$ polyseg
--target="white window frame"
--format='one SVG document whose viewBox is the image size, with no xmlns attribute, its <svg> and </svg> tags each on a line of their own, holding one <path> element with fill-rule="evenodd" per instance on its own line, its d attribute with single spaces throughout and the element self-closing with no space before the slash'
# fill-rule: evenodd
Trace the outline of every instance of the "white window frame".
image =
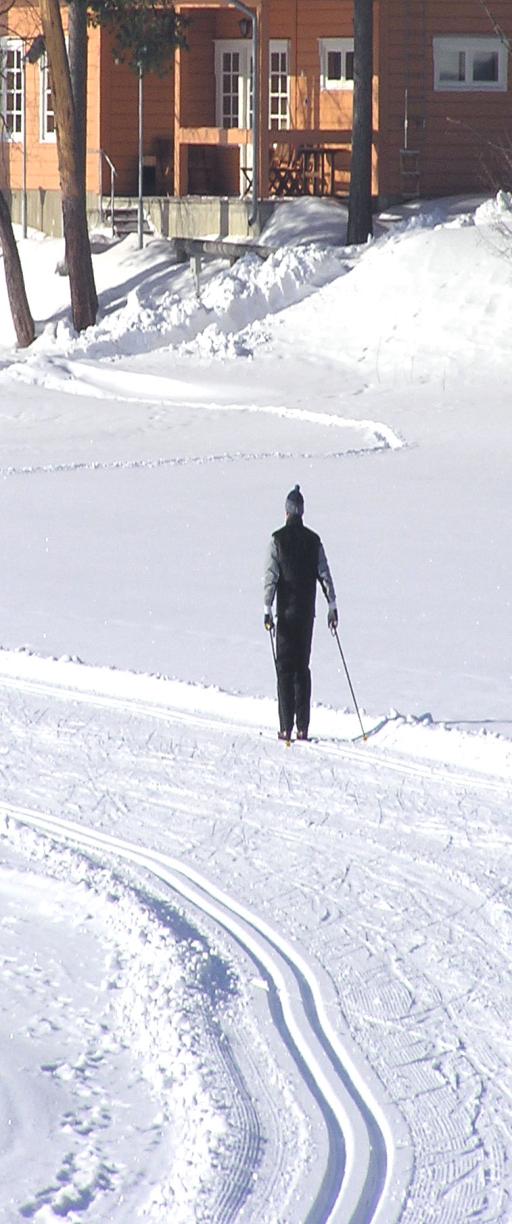
<svg viewBox="0 0 512 1224">
<path fill-rule="evenodd" d="M 23 65 L 24 45 L 22 40 L 8 37 L 0 39 L 0 139 L 22 144 L 23 138 L 24 88 L 24 74 Z M 5 68 L 2 61 L 5 53 L 13 50 L 19 57 L 19 63 L 16 68 L 16 73 L 20 73 L 20 107 L 12 112 L 12 116 L 17 120 L 16 125 L 13 129 L 9 128 L 7 121 L 6 102 L 6 91 Z"/>
<path fill-rule="evenodd" d="M 290 78 L 289 65 L 290 61 L 289 40 L 269 40 L 269 127 L 273 130 L 284 130 L 290 127 Z M 285 74 L 279 72 L 279 76 L 286 75 L 286 95 L 280 90 L 276 93 L 272 91 L 272 54 L 278 54 L 285 57 Z M 286 104 L 286 114 L 283 119 L 279 104 L 277 113 L 273 114 L 273 102 L 280 104 L 284 97 Z"/>
<path fill-rule="evenodd" d="M 506 92 L 508 87 L 508 49 L 499 37 L 493 36 L 441 36 L 433 38 L 434 80 L 434 91 L 467 92 Z M 473 76 L 473 67 L 475 54 L 492 51 L 498 55 L 498 81 L 474 81 Z M 465 68 L 464 79 L 450 81 L 441 79 L 442 55 L 444 51 L 465 56 Z"/>
<path fill-rule="evenodd" d="M 324 91 L 338 91 L 342 90 L 353 91 L 354 83 L 352 78 L 347 78 L 347 56 L 354 53 L 354 38 L 325 38 L 319 40 L 320 70 L 320 89 Z M 342 78 L 330 78 L 328 70 L 329 56 L 332 52 L 341 54 Z"/>
<path fill-rule="evenodd" d="M 56 139 L 55 119 L 53 107 L 53 103 L 49 81 L 49 68 L 47 55 L 46 52 L 40 61 L 40 141 L 43 143 L 55 143 Z M 48 131 L 48 119 L 51 114 L 54 126 L 52 131 Z"/>
<path fill-rule="evenodd" d="M 215 40 L 216 108 L 216 126 L 223 129 L 223 56 L 225 52 L 238 53 L 240 57 L 238 88 L 238 120 L 237 129 L 250 129 L 252 121 L 252 40 L 240 39 Z"/>
<path fill-rule="evenodd" d="M 228 40 L 216 40 L 215 45 L 216 107 L 216 126 L 223 128 L 224 121 L 223 110 L 223 57 L 226 52 L 239 54 L 239 86 L 238 99 L 239 129 L 250 129 L 252 125 L 252 98 L 253 84 L 252 61 L 252 40 L 242 39 L 230 39 Z M 290 125 L 290 84 L 289 61 L 289 40 L 269 40 L 269 125 L 272 126 L 271 103 L 271 56 L 274 52 L 286 56 L 286 74 L 287 80 L 286 103 L 286 115 L 284 121 L 278 124 L 280 128 L 285 129 Z"/>
</svg>

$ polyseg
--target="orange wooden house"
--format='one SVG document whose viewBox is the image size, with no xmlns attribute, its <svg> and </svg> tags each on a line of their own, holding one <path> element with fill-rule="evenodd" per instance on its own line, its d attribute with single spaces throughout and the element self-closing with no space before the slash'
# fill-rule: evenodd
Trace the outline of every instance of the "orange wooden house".
<svg viewBox="0 0 512 1224">
<path fill-rule="evenodd" d="M 353 0 L 257 0 L 247 5 L 239 0 L 189 0 L 175 7 L 190 19 L 187 50 L 177 52 L 172 70 L 164 79 L 148 74 L 144 79 L 144 191 L 149 209 L 157 200 L 170 233 L 204 232 L 209 223 L 198 202 L 215 201 L 248 220 L 257 194 L 258 201 L 301 194 L 345 196 L 349 186 L 353 91 Z M 494 189 L 510 179 L 507 133 L 512 129 L 512 83 L 509 79 L 507 33 L 512 37 L 510 0 L 492 0 L 493 23 L 480 0 L 374 0 L 374 194 L 381 201 Z M 17 0 L 0 25 L 1 82 L 0 183 L 12 193 L 14 215 L 23 189 L 29 198 L 29 215 L 34 225 L 52 200 L 58 201 L 58 175 L 50 84 L 44 54 L 35 64 L 26 58 L 39 31 L 33 3 Z M 89 39 L 87 188 L 91 213 L 110 191 L 112 173 L 116 198 L 135 197 L 138 179 L 138 80 L 126 65 L 114 62 L 111 37 L 103 30 L 91 29 Z"/>
</svg>

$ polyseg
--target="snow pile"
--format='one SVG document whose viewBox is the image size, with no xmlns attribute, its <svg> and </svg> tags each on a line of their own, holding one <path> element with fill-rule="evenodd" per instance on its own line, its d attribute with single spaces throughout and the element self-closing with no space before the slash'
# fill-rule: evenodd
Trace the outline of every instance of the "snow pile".
<svg viewBox="0 0 512 1224">
<path fill-rule="evenodd" d="M 410 226 L 398 235 L 389 234 L 369 246 L 349 277 L 339 278 L 316 295 L 314 300 L 292 309 L 281 323 L 278 342 L 301 343 L 317 351 L 320 344 L 330 357 L 361 362 L 370 378 L 412 381 L 455 376 L 457 370 L 484 364 L 492 352 L 492 360 L 508 368 L 510 319 L 512 312 L 512 240 L 505 251 L 497 241 L 496 215 L 493 209 L 492 218 L 454 228 L 451 224 L 429 228 Z"/>
<path fill-rule="evenodd" d="M 478 226 L 487 226 L 506 221 L 512 224 L 512 196 L 511 192 L 499 191 L 496 197 L 487 200 L 478 206 L 474 214 L 474 223 Z"/>
<path fill-rule="evenodd" d="M 309 242 L 299 248 L 283 247 L 266 259 L 249 253 L 227 270 L 219 260 L 204 264 L 198 292 L 188 267 L 175 263 L 172 244 L 156 239 L 149 242 L 143 252 L 136 250 L 132 236 L 128 238 L 93 259 L 99 288 L 113 277 L 119 280 L 119 291 L 106 290 L 101 303 L 99 323 L 77 338 L 74 334 L 66 310 L 64 318 L 46 324 L 30 352 L 67 356 L 80 353 L 90 359 L 112 358 L 146 352 L 154 348 L 182 346 L 183 352 L 192 351 L 197 337 L 198 351 L 206 354 L 237 355 L 236 335 L 250 323 L 271 316 L 308 295 L 350 266 L 333 247 Z M 40 245 L 42 275 L 49 272 L 48 244 Z M 124 288 L 123 280 L 131 265 L 136 268 L 136 278 L 129 277 Z M 32 275 L 34 270 L 34 257 L 31 251 Z M 140 283 L 129 287 L 134 278 Z"/>
<path fill-rule="evenodd" d="M 271 318 L 284 309 L 314 292 L 318 287 L 349 270 L 349 264 L 334 252 L 324 247 L 307 245 L 295 250 L 285 248 L 264 261 L 251 255 L 237 263 L 234 268 L 209 283 L 201 295 L 201 302 L 214 321 L 198 330 L 197 338 L 182 345 L 181 352 L 206 356 L 248 356 L 252 350 L 248 342 L 253 324 Z"/>
<path fill-rule="evenodd" d="M 30 364 L 36 354 L 110 360 L 172 348 L 182 357 L 235 359 L 272 345 L 277 326 L 279 343 L 299 344 L 309 352 L 323 351 L 342 361 L 362 362 L 370 375 L 411 380 L 424 377 L 447 378 L 457 364 L 481 362 L 492 347 L 495 360 L 508 361 L 508 321 L 512 308 L 512 262 L 503 245 L 503 227 L 511 213 L 509 195 L 501 192 L 496 200 L 484 202 L 476 211 L 445 217 L 441 205 L 405 219 L 366 247 L 358 250 L 329 245 L 324 235 L 332 232 L 332 215 L 339 221 L 338 205 L 323 213 L 324 233 L 321 240 L 305 242 L 306 218 L 310 215 L 312 232 L 319 228 L 319 200 L 308 213 L 302 200 L 288 213 L 278 209 L 263 236 L 281 244 L 267 261 L 248 254 L 229 269 L 208 261 L 201 275 L 199 292 L 187 267 L 175 264 L 172 244 L 156 238 L 139 253 L 132 236 L 94 256 L 98 282 L 103 291 L 100 322 L 77 339 L 71 332 L 67 310 L 46 326 L 30 353 L 22 358 Z M 32 274 L 39 263 L 39 283 L 55 259 L 55 243 L 40 243 L 30 251 L 29 296 L 38 303 L 41 284 L 32 286 Z M 293 223 L 298 229 L 300 242 L 287 246 Z M 481 294 L 483 284 L 492 284 L 492 293 Z"/>
<path fill-rule="evenodd" d="M 266 247 L 272 246 L 279 247 L 288 246 L 296 248 L 302 244 L 317 243 L 322 246 L 330 245 L 335 247 L 345 245 L 346 241 L 347 210 L 345 205 L 335 200 L 307 197 L 280 202 L 263 228 L 260 243 Z"/>
</svg>

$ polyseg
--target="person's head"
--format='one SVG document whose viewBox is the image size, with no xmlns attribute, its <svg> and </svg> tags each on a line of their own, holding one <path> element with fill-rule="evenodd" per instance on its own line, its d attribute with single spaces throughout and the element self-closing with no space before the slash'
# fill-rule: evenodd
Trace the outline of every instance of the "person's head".
<svg viewBox="0 0 512 1224">
<path fill-rule="evenodd" d="M 301 520 L 304 512 L 304 500 L 298 483 L 291 492 L 287 496 L 285 504 L 285 509 L 287 521 Z"/>
</svg>

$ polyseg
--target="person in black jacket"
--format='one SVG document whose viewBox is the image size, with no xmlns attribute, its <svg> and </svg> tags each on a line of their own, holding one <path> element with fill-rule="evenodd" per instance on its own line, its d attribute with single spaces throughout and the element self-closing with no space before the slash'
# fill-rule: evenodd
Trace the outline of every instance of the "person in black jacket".
<svg viewBox="0 0 512 1224">
<path fill-rule="evenodd" d="M 272 605 L 277 594 L 277 618 L 276 649 L 279 717 L 280 723 L 279 738 L 290 740 L 295 721 L 298 740 L 308 740 L 311 696 L 311 677 L 309 665 L 315 612 L 316 582 L 320 582 L 328 603 L 328 625 L 333 630 L 337 629 L 338 621 L 335 591 L 323 545 L 318 535 L 303 525 L 304 500 L 298 484 L 287 496 L 285 505 L 286 517 L 285 525 L 273 533 L 267 555 L 264 583 L 264 624 L 267 631 L 274 632 Z"/>
</svg>

